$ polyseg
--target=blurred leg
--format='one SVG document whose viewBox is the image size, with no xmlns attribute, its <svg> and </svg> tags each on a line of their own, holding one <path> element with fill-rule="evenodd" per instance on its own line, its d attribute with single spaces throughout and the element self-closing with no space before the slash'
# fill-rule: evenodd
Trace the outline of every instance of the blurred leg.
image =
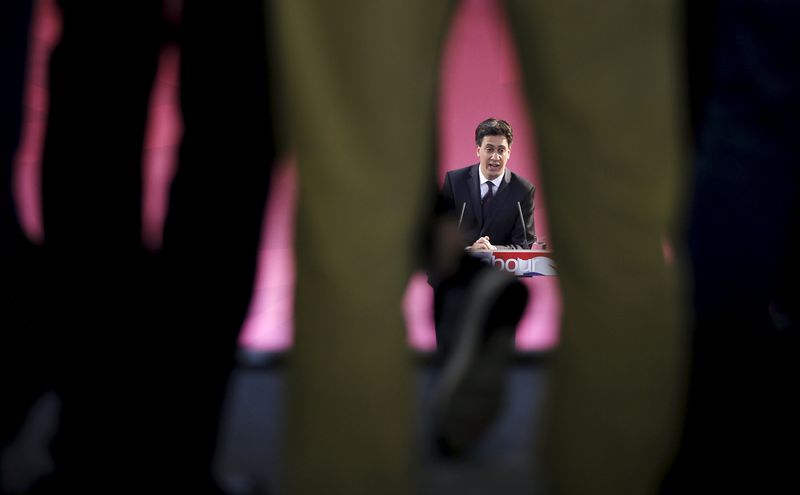
<svg viewBox="0 0 800 495">
<path fill-rule="evenodd" d="M 640 494 L 654 491 L 670 457 L 677 430 L 676 418 L 683 358 L 682 309 L 677 292 L 680 266 L 665 266 L 661 241 L 670 235 L 676 213 L 680 168 L 682 103 L 679 99 L 676 14 L 671 1 L 644 2 L 621 0 L 591 4 L 573 1 L 545 2 L 506 1 L 518 45 L 537 134 L 552 230 L 565 308 L 560 345 L 554 365 L 554 381 L 544 432 L 547 438 L 543 455 L 554 494 Z"/>
<path fill-rule="evenodd" d="M 410 366 L 400 308 L 401 298 L 414 263 L 432 195 L 433 168 L 430 158 L 436 138 L 433 122 L 438 58 L 450 2 L 408 1 L 375 2 L 369 1 L 285 0 L 278 2 L 279 45 L 288 93 L 288 117 L 298 151 L 300 191 L 296 234 L 297 260 L 296 334 L 290 373 L 287 443 L 288 489 L 291 494 L 413 494 L 411 482 L 412 448 Z"/>
<path fill-rule="evenodd" d="M 32 5 L 31 0 L 10 0 L 0 5 L 0 69 L 3 73 L 0 83 L 0 394 L 2 394 L 3 418 L 0 422 L 0 451 L 11 443 L 24 422 L 30 408 L 45 388 L 45 361 L 41 359 L 41 327 L 34 323 L 34 305 L 37 301 L 35 296 L 40 281 L 37 260 L 38 251 L 22 233 L 13 197 L 13 164 L 19 142 L 23 117 L 23 100 Z"/>
<path fill-rule="evenodd" d="M 165 416 L 172 419 L 167 432 L 174 441 L 172 447 L 182 460 L 174 471 L 175 480 L 188 492 L 210 490 L 212 465 L 227 382 L 234 363 L 239 333 L 247 311 L 254 283 L 263 216 L 274 152 L 263 0 L 248 0 L 229 5 L 207 2 L 185 2 L 182 20 L 180 92 L 184 129 L 177 172 L 173 182 L 161 256 L 163 272 L 163 344 L 167 349 L 173 384 L 162 387 Z"/>
<path fill-rule="evenodd" d="M 56 475 L 70 475 L 81 491 L 112 490 L 115 484 L 145 483 L 151 475 L 145 453 L 154 447 L 149 434 L 154 404 L 148 400 L 149 381 L 161 371 L 146 365 L 155 346 L 151 328 L 142 326 L 145 313 L 145 255 L 140 241 L 141 153 L 150 91 L 158 57 L 160 2 L 156 0 L 120 4 L 97 1 L 60 1 L 63 16 L 63 34 L 50 59 L 50 104 L 42 168 L 47 290 L 45 314 L 54 338 L 44 343 L 54 349 L 56 388 L 62 402 L 59 430 L 53 449 Z"/>
<path fill-rule="evenodd" d="M 713 18 L 711 64 L 703 74 L 692 73 L 692 92 L 701 104 L 695 151 L 695 185 L 690 219 L 689 242 L 693 273 L 695 324 L 692 376 L 682 448 L 671 479 L 673 493 L 684 493 L 689 487 L 709 492 L 745 490 L 755 493 L 796 492 L 795 459 L 779 453 L 792 450 L 798 439 L 798 408 L 789 391 L 797 388 L 798 322 L 796 289 L 800 215 L 796 118 L 800 103 L 797 91 L 800 74 L 793 47 L 800 43 L 800 33 L 794 28 L 800 20 L 800 7 L 794 2 L 761 2 L 749 0 L 718 1 Z"/>
</svg>

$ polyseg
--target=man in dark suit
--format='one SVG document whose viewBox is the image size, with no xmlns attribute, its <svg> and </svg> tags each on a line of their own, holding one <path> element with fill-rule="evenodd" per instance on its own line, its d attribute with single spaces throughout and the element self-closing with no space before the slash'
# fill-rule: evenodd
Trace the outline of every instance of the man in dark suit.
<svg viewBox="0 0 800 495">
<path fill-rule="evenodd" d="M 528 292 L 524 285 L 509 275 L 496 270 L 465 252 L 463 245 L 470 251 L 488 252 L 500 249 L 526 249 L 535 240 L 533 232 L 533 185 L 506 168 L 510 154 L 514 131 L 506 121 L 491 118 L 479 123 L 475 133 L 479 163 L 447 174 L 439 200 L 442 211 L 456 213 L 442 223 L 450 229 L 438 233 L 437 248 L 446 251 L 436 266 L 442 273 L 434 273 L 430 280 L 433 287 L 437 345 L 443 366 L 434 399 L 435 437 L 441 453 L 458 456 L 476 442 L 491 424 L 503 402 L 505 368 L 513 348 L 515 331 L 526 304 Z"/>
<path fill-rule="evenodd" d="M 535 186 L 506 167 L 510 157 L 513 132 L 509 122 L 491 118 L 480 123 L 475 131 L 476 151 L 480 163 L 446 173 L 442 195 L 447 207 L 454 210 L 459 219 L 459 229 L 472 251 L 490 251 L 498 249 L 527 249 L 535 241 L 533 229 L 533 198 Z"/>
</svg>

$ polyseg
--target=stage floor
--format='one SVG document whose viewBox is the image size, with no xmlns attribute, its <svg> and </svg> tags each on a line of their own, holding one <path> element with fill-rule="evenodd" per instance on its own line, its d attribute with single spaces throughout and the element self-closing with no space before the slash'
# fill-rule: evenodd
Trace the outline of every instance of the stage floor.
<svg viewBox="0 0 800 495">
<path fill-rule="evenodd" d="M 445 493 L 511 495 L 540 493 L 535 480 L 528 479 L 532 461 L 532 445 L 540 435 L 536 427 L 548 378 L 547 362 L 535 361 L 510 365 L 507 378 L 508 392 L 506 407 L 494 426 L 469 456 L 457 461 L 442 458 L 433 450 L 430 439 L 430 392 L 439 368 L 421 362 L 415 367 L 417 428 L 422 495 L 440 495 Z M 285 387 L 282 364 L 259 365 L 257 356 L 250 364 L 242 364 L 232 375 L 222 428 L 217 470 L 221 480 L 239 493 L 250 495 L 281 494 L 281 459 L 280 448 L 283 425 L 282 411 Z M 52 468 L 45 449 L 54 430 L 58 401 L 54 395 L 46 395 L 37 404 L 20 436 L 3 458 L 2 467 L 11 493 L 21 493 L 36 478 Z"/>
</svg>

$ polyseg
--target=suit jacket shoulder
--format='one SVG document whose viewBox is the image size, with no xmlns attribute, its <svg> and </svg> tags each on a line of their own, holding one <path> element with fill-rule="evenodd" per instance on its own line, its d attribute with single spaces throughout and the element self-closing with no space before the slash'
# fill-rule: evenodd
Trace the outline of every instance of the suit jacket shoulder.
<svg viewBox="0 0 800 495">
<path fill-rule="evenodd" d="M 474 164 L 465 167 L 449 171 L 446 173 L 446 177 L 448 177 L 452 180 L 468 178 L 478 173 L 478 164 Z"/>
<path fill-rule="evenodd" d="M 517 183 L 526 190 L 535 190 L 534 184 L 521 176 L 510 170 L 511 179 L 509 180 L 513 183 L 515 182 Z"/>
</svg>

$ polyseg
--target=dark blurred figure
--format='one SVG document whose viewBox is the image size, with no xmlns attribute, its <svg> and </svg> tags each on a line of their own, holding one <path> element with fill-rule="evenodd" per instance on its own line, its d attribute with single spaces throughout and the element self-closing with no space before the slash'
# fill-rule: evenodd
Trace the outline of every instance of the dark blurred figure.
<svg viewBox="0 0 800 495">
<path fill-rule="evenodd" d="M 24 356 L 47 355 L 46 383 L 62 401 L 59 428 L 52 447 L 54 474 L 34 488 L 39 493 L 127 493 L 218 493 L 210 472 L 227 377 L 233 365 L 238 333 L 249 303 L 273 152 L 263 5 L 260 0 L 248 0 L 224 9 L 207 2 L 186 2 L 177 31 L 163 15 L 178 4 L 157 0 L 117 3 L 65 0 L 58 2 L 63 16 L 63 34 L 50 59 L 50 105 L 43 158 L 44 279 L 39 336 Z M 184 127 L 177 174 L 173 183 L 161 252 L 149 253 L 142 243 L 142 151 L 152 86 L 162 44 L 176 39 L 181 46 L 180 93 Z M 3 380 L 14 379 L 23 370 L 4 370 Z M 4 141 L 4 186 L 8 184 Z M 24 394 L 11 402 L 27 405 Z M 13 54 L 24 59 L 24 49 Z"/>
<path fill-rule="evenodd" d="M 25 78 L 32 4 L 32 0 L 9 0 L 0 4 L 0 66 L 2 73 L 0 80 L 0 292 L 0 392 L 2 396 L 2 420 L 0 424 L 0 452 L 12 442 L 25 420 L 29 409 L 46 389 L 46 357 L 42 351 L 33 352 L 43 335 L 34 322 L 36 292 L 40 284 L 40 252 L 23 233 L 13 199 L 12 191 L 14 158 L 20 142 Z"/>
<path fill-rule="evenodd" d="M 682 446 L 670 476 L 665 481 L 665 493 L 726 493 L 730 491 L 753 493 L 797 493 L 796 455 L 798 414 L 796 396 L 798 369 L 798 301 L 794 284 L 800 275 L 795 257 L 800 246 L 798 215 L 798 172 L 800 168 L 797 115 L 800 110 L 800 4 L 793 1 L 726 0 L 717 2 L 687 2 L 689 66 L 695 169 L 694 199 L 690 210 L 689 251 L 694 276 L 693 297 L 695 322 L 690 387 Z"/>
</svg>

